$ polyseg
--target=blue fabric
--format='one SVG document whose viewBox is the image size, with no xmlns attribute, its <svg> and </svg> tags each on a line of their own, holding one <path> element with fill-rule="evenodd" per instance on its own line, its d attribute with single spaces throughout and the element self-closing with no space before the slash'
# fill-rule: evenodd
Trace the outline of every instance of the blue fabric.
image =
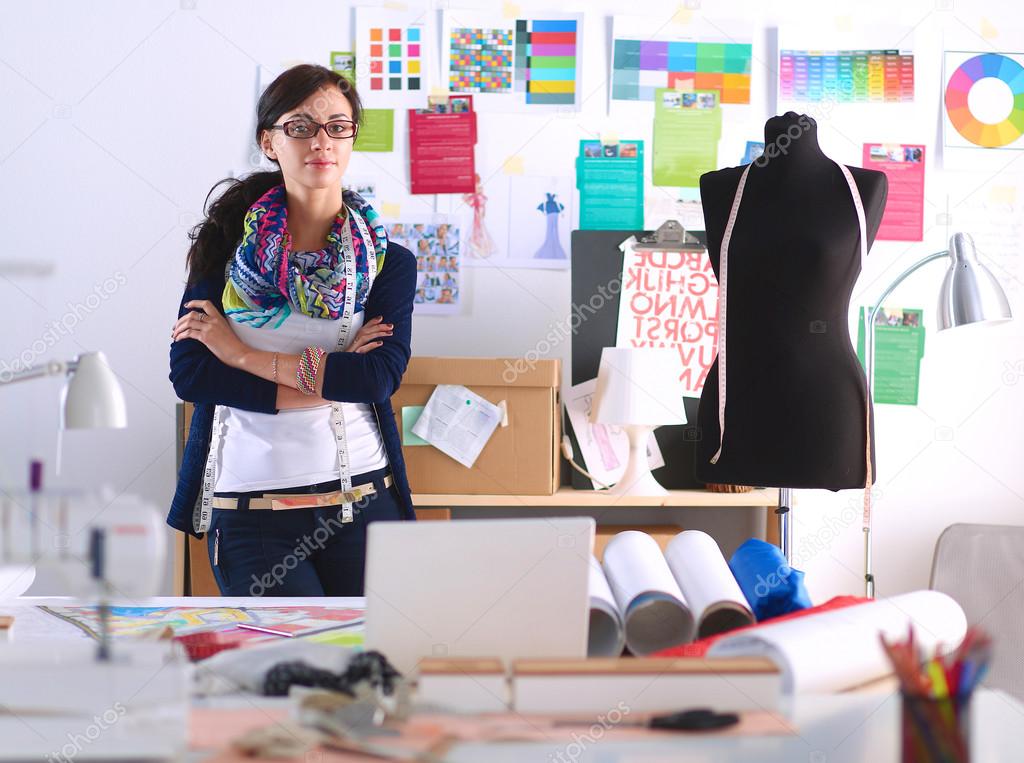
<svg viewBox="0 0 1024 763">
<path fill-rule="evenodd" d="M 415 519 L 398 430 L 390 399 L 399 386 L 410 356 L 413 301 L 416 282 L 416 260 L 410 251 L 400 245 L 389 243 L 384 265 L 375 280 L 366 304 L 366 318 L 382 316 L 385 322 L 394 324 L 393 335 L 381 338 L 382 345 L 367 353 L 333 352 L 327 354 L 322 395 L 327 400 L 371 404 L 379 422 L 381 434 L 405 519 Z M 170 527 L 201 537 L 192 530 L 192 511 L 202 486 L 202 477 L 210 441 L 215 404 L 264 413 L 276 413 L 277 385 L 273 382 L 228 366 L 218 359 L 197 339 L 185 339 L 171 344 L 169 378 L 178 397 L 195 405 L 175 492 L 167 518 Z M 223 313 L 221 297 L 225 282 L 222 272 L 185 289 L 179 308 L 179 317 L 185 313 L 184 303 L 193 300 L 209 300 Z"/>
<path fill-rule="evenodd" d="M 340 506 L 313 509 L 263 510 L 214 509 L 210 531 L 206 535 L 210 563 L 221 594 L 227 596 L 363 596 L 367 525 L 376 521 L 398 521 L 405 518 L 395 487 L 385 488 L 382 481 L 390 469 L 386 468 L 353 477 L 354 484 L 374 483 L 378 492 L 353 504 L 353 522 L 343 523 Z M 299 492 L 302 486 L 270 492 Z M 257 497 L 262 494 L 257 491 L 246 495 Z"/>
<path fill-rule="evenodd" d="M 809 608 L 812 604 L 803 582 L 804 573 L 790 567 L 780 549 L 776 546 L 759 539 L 751 538 L 739 547 L 730 560 L 729 565 L 758 622 L 787 613 Z"/>
</svg>

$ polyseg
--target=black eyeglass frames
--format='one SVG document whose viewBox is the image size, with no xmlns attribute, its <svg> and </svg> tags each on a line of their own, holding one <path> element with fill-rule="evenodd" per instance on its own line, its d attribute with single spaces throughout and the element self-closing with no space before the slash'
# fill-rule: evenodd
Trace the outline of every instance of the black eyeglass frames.
<svg viewBox="0 0 1024 763">
<path fill-rule="evenodd" d="M 308 139 L 314 137 L 322 127 L 326 134 L 333 139 L 340 139 L 353 138 L 357 134 L 358 126 L 354 121 L 346 119 L 333 120 L 324 124 L 305 118 L 299 118 L 286 121 L 280 125 L 274 125 L 271 129 L 282 130 L 288 137 L 300 139 Z"/>
</svg>

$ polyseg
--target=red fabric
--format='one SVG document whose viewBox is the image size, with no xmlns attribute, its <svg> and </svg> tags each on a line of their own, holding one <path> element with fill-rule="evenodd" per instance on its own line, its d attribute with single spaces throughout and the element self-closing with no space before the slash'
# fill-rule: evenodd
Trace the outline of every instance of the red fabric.
<svg viewBox="0 0 1024 763">
<path fill-rule="evenodd" d="M 837 596 L 820 605 L 779 616 L 766 621 L 702 639 L 690 643 L 668 648 L 655 653 L 650 656 L 661 657 L 703 657 L 711 646 L 720 639 L 740 632 L 754 629 L 767 625 L 783 621 L 863 603 L 871 600 L 867 598 L 854 596 Z"/>
</svg>

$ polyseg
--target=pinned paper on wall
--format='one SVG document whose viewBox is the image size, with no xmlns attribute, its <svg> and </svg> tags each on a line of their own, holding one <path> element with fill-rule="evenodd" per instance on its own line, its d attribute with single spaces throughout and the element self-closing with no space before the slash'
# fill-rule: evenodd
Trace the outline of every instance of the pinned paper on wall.
<svg viewBox="0 0 1024 763">
<path fill-rule="evenodd" d="M 354 151 L 379 152 L 392 152 L 394 147 L 394 109 L 363 109 L 362 118 L 353 147 Z"/>
<path fill-rule="evenodd" d="M 341 75 L 351 82 L 355 84 L 355 56 L 354 51 L 332 51 L 330 55 L 330 68 L 335 72 Z"/>
<path fill-rule="evenodd" d="M 914 29 L 906 27 L 883 24 L 869 24 L 846 28 L 834 28 L 815 26 L 788 26 L 779 30 L 777 93 L 778 113 L 782 113 L 790 103 L 797 112 L 807 111 L 807 104 L 844 105 L 876 105 L 911 104 L 915 97 L 915 82 Z"/>
<path fill-rule="evenodd" d="M 689 91 L 716 91 L 722 104 L 750 104 L 753 48 L 745 25 L 725 22 L 716 25 L 706 21 L 668 29 L 663 24 L 653 25 L 650 19 L 616 15 L 613 21 L 609 84 L 609 104 L 628 102 L 654 102 L 658 88 L 668 88 Z"/>
<path fill-rule="evenodd" d="M 476 174 L 475 149 L 477 138 L 477 124 L 472 95 L 430 95 L 424 107 L 408 110 L 409 142 L 410 191 L 414 194 L 466 193 L 474 192 Z"/>
<path fill-rule="evenodd" d="M 629 237 L 621 246 L 623 253 L 622 285 L 615 346 L 622 347 L 676 348 L 682 362 L 681 380 L 686 396 L 699 397 L 716 353 L 718 302 L 718 284 L 707 253 L 703 247 L 695 247 L 693 251 L 673 251 L 638 249 L 634 237 Z"/>
<path fill-rule="evenodd" d="M 875 318 L 875 351 L 872 396 L 875 403 L 917 405 L 920 377 L 920 367 L 925 347 L 925 332 L 922 319 L 923 310 L 882 307 Z M 864 316 L 865 308 L 861 306 L 858 319 L 857 352 L 863 366 L 864 360 Z"/>
<path fill-rule="evenodd" d="M 655 109 L 653 166 L 653 184 L 659 186 L 698 187 L 700 175 L 717 169 L 717 150 L 721 133 L 722 115 L 717 93 L 713 91 L 683 92 L 670 89 L 660 89 L 656 91 Z"/>
<path fill-rule="evenodd" d="M 459 227 L 445 222 L 414 222 L 394 222 L 388 225 L 388 240 L 407 248 L 415 255 L 417 266 L 417 281 L 414 299 L 414 314 L 454 314 L 460 312 L 462 297 L 460 237 Z"/>
<path fill-rule="evenodd" d="M 408 108 L 422 103 L 430 85 L 428 63 L 431 59 L 432 39 L 425 22 L 427 16 L 419 10 L 356 6 L 356 59 L 361 63 L 357 73 L 357 87 L 364 105 L 371 108 Z"/>
<path fill-rule="evenodd" d="M 943 145 L 954 148 L 1024 149 L 1024 54 L 947 51 L 944 55 L 943 126 Z"/>
<path fill-rule="evenodd" d="M 883 215 L 876 239 L 894 241 L 921 241 L 923 237 L 925 155 L 925 145 L 865 143 L 863 147 L 862 167 L 884 172 L 888 180 L 888 192 Z"/>
<path fill-rule="evenodd" d="M 535 17 L 511 16 L 461 10 L 443 12 L 442 49 L 442 76 L 451 92 L 476 94 L 478 111 L 528 111 L 577 110 L 580 102 L 580 63 L 583 22 L 582 14 L 551 13 Z"/>
<path fill-rule="evenodd" d="M 627 141 L 608 143 L 596 140 L 581 140 L 577 166 L 577 186 L 580 196 L 580 230 L 637 230 L 643 228 L 644 212 L 644 162 L 643 141 Z"/>
<path fill-rule="evenodd" d="M 525 268 L 540 269 L 564 269 L 569 267 L 570 235 L 575 225 L 573 180 L 567 177 L 493 174 L 479 185 L 485 196 L 486 217 L 483 221 L 494 247 L 489 257 L 464 255 L 463 264 L 468 267 Z M 473 195 L 450 196 L 447 207 L 439 207 L 439 211 L 446 211 L 450 219 L 458 220 L 463 231 L 472 231 L 474 223 Z M 438 204 L 447 203 L 442 197 Z"/>
</svg>

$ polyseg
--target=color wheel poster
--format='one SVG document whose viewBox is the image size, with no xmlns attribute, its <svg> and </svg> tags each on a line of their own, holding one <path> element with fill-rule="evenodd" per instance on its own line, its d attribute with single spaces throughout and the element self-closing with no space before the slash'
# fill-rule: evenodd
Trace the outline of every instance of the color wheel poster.
<svg viewBox="0 0 1024 763">
<path fill-rule="evenodd" d="M 449 92 L 474 94 L 475 110 L 485 112 L 524 112 L 578 111 L 580 103 L 580 73 L 583 21 L 582 14 L 551 13 L 533 17 L 511 16 L 467 10 L 445 10 L 443 16 L 442 45 L 442 79 Z"/>
<path fill-rule="evenodd" d="M 1024 149 L 1024 53 L 1004 53 L 947 51 L 944 56 L 943 99 L 943 143 L 947 148 L 990 149 Z"/>
</svg>

